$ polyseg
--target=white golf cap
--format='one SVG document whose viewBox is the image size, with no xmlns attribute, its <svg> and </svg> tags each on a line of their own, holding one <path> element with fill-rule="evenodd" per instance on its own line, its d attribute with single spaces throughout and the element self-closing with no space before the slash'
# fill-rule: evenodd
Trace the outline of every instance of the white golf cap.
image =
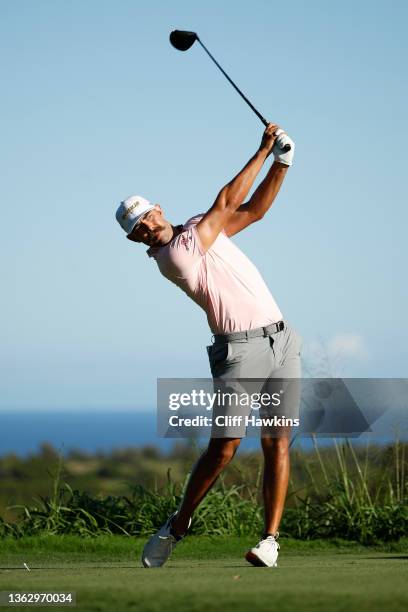
<svg viewBox="0 0 408 612">
<path fill-rule="evenodd" d="M 154 208 L 155 205 L 150 203 L 149 201 L 141 196 L 134 195 L 136 196 L 131 196 L 122 201 L 116 212 L 116 219 L 126 233 L 130 234 L 140 219 L 149 211 Z"/>
</svg>

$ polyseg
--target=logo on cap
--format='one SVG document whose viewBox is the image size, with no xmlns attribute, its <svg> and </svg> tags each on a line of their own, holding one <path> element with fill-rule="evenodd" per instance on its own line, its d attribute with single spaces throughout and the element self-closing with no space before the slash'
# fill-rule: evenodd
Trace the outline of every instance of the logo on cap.
<svg viewBox="0 0 408 612">
<path fill-rule="evenodd" d="M 130 213 L 139 205 L 139 201 L 137 201 L 135 202 L 129 206 L 129 208 L 123 213 L 122 218 L 124 221 Z"/>
</svg>

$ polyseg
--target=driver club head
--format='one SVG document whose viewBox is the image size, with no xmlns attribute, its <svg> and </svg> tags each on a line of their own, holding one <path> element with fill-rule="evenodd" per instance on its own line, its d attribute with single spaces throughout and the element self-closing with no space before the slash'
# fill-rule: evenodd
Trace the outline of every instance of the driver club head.
<svg viewBox="0 0 408 612">
<path fill-rule="evenodd" d="M 189 31 L 173 30 L 170 35 L 170 41 L 173 47 L 181 51 L 185 51 L 189 49 L 194 43 L 198 38 L 197 33 Z"/>
</svg>

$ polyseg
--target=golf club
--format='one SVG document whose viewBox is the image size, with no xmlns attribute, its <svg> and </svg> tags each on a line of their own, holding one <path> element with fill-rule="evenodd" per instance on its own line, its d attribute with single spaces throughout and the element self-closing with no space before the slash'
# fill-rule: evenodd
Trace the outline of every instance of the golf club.
<svg viewBox="0 0 408 612">
<path fill-rule="evenodd" d="M 201 41 L 196 32 L 177 30 L 173 30 L 170 35 L 170 41 L 173 47 L 180 51 L 186 51 L 191 48 L 195 41 L 198 41 L 205 51 L 235 89 L 249 106 L 266 127 L 268 122 L 259 112 L 237 86 L 219 64 Z M 288 144 L 283 147 L 283 151 L 289 151 L 291 147 Z"/>
</svg>

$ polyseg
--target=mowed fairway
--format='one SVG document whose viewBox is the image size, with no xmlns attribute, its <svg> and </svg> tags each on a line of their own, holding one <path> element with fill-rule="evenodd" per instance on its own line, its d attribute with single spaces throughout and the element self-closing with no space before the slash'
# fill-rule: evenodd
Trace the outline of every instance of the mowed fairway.
<svg viewBox="0 0 408 612">
<path fill-rule="evenodd" d="M 49 536 L 45 538 L 27 538 L 17 541 L 3 540 L 0 567 L 0 590 L 31 591 L 77 591 L 77 609 L 93 611 L 116 611 L 127 610 L 160 611 L 174 609 L 178 611 L 231 610 L 240 611 L 276 609 L 281 612 L 286 610 L 359 611 L 400 611 L 408 609 L 408 560 L 408 545 L 401 544 L 392 552 L 349 545 L 341 546 L 319 542 L 309 543 L 282 540 L 279 567 L 275 569 L 251 567 L 243 558 L 243 553 L 254 540 L 250 538 L 213 538 L 189 537 L 175 552 L 171 560 L 165 567 L 154 570 L 145 570 L 139 561 L 143 540 L 120 537 L 101 537 L 91 540 L 77 538 Z M 31 571 L 25 569 L 22 563 L 27 563 Z"/>
</svg>

